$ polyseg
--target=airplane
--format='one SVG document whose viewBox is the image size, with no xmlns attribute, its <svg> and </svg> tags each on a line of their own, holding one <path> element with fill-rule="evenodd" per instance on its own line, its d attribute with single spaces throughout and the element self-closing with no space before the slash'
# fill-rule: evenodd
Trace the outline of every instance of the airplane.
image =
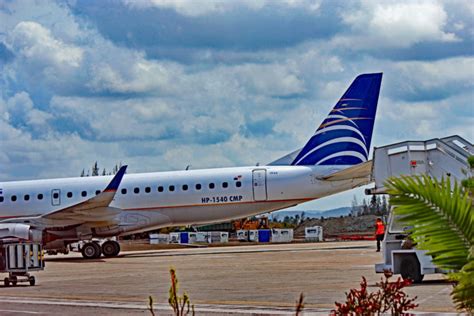
<svg viewBox="0 0 474 316">
<path fill-rule="evenodd" d="M 370 183 L 371 163 L 368 159 L 382 77 L 382 72 L 358 75 L 321 124 L 303 147 L 267 165 L 241 167 L 130 174 L 126 174 L 127 166 L 122 166 L 114 176 L 84 177 L 22 181 L 0 182 L 0 238 L 15 237 L 42 243 L 45 250 L 67 253 L 67 245 L 82 240 L 82 256 L 88 259 L 118 256 L 121 245 L 111 237 L 127 235 L 154 230 L 164 227 L 215 223 L 280 210 Z M 104 238 L 109 239 L 100 246 L 91 238 Z"/>
</svg>

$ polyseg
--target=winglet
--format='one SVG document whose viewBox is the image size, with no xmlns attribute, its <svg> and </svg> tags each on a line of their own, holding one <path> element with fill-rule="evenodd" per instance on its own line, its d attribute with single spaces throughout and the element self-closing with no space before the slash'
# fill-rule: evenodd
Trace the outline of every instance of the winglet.
<svg viewBox="0 0 474 316">
<path fill-rule="evenodd" d="M 119 186 L 126 171 L 127 167 L 127 165 L 124 165 L 119 169 L 117 173 L 111 181 L 104 191 L 105 192 L 115 192 Z"/>
</svg>

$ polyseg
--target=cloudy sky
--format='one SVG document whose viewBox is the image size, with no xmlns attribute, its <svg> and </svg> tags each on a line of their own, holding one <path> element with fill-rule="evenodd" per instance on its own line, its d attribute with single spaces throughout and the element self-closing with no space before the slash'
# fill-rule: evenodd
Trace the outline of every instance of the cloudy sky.
<svg viewBox="0 0 474 316">
<path fill-rule="evenodd" d="M 303 145 L 354 77 L 363 72 L 384 72 L 373 142 L 376 146 L 409 139 L 420 140 L 457 134 L 474 141 L 474 1 L 404 1 L 206 0 L 24 1 L 0 0 L 0 181 L 75 176 L 96 161 L 108 170 L 117 162 L 129 163 L 129 172 L 140 172 L 183 169 L 188 165 L 197 168 L 251 165 L 268 163 Z M 308 208 L 326 209 L 350 204 L 353 192 L 309 204 Z"/>
</svg>

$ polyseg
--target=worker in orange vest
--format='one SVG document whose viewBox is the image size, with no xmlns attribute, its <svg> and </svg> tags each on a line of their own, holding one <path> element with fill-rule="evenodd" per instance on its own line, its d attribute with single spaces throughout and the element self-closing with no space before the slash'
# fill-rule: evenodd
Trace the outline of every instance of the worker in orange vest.
<svg viewBox="0 0 474 316">
<path fill-rule="evenodd" d="M 375 224 L 376 229 L 375 233 L 377 242 L 377 252 L 380 252 L 380 242 L 383 241 L 385 229 L 385 226 L 381 218 L 377 218 L 376 221 L 376 226 Z"/>
</svg>

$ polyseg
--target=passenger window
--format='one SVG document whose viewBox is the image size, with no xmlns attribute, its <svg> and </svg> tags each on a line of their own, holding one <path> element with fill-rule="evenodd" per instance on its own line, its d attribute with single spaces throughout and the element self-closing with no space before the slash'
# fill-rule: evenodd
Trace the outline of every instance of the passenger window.
<svg viewBox="0 0 474 316">
<path fill-rule="evenodd" d="M 187 186 L 186 184 L 182 186 L 182 190 L 185 191 L 189 190 L 188 189 L 188 184 Z"/>
<path fill-rule="evenodd" d="M 145 190 L 146 193 L 150 193 L 151 192 L 151 188 L 150 187 L 146 187 Z"/>
<path fill-rule="evenodd" d="M 236 184 L 236 187 L 241 187 L 242 185 L 241 181 L 238 181 L 234 184 Z"/>
<path fill-rule="evenodd" d="M 163 192 L 164 191 L 164 187 L 163 186 L 159 186 L 157 190 L 159 191 L 157 192 Z"/>
<path fill-rule="evenodd" d="M 127 190 L 128 189 L 124 188 L 122 190 L 121 188 L 121 192 L 123 195 L 127 194 Z"/>
<path fill-rule="evenodd" d="M 73 194 L 72 192 L 68 192 L 67 195 L 68 198 L 72 198 Z"/>
<path fill-rule="evenodd" d="M 11 196 L 11 201 L 15 202 L 17 200 L 17 196 L 16 195 L 12 195 L 14 196 Z"/>
<path fill-rule="evenodd" d="M 100 190 L 96 190 L 95 194 L 98 195 L 102 192 Z"/>
<path fill-rule="evenodd" d="M 227 188 L 228 187 L 228 183 L 227 182 L 223 182 L 222 185 L 223 188 Z"/>
<path fill-rule="evenodd" d="M 42 195 L 41 193 L 37 195 L 38 200 L 42 200 L 43 198 L 43 193 Z"/>
<path fill-rule="evenodd" d="M 196 184 L 195 186 L 196 190 L 201 190 L 202 187 L 201 184 Z"/>
<path fill-rule="evenodd" d="M 215 184 L 213 183 L 209 183 L 209 187 L 210 189 L 214 189 L 215 188 Z"/>
<path fill-rule="evenodd" d="M 55 192 L 53 195 L 54 200 L 55 199 L 58 199 L 59 197 L 59 193 Z"/>
<path fill-rule="evenodd" d="M 4 201 L 4 197 L 2 196 L 0 196 L 0 203 Z"/>
<path fill-rule="evenodd" d="M 28 194 L 26 195 L 24 195 L 24 199 L 25 201 L 29 201 L 30 197 Z"/>
<path fill-rule="evenodd" d="M 134 193 L 137 194 L 141 191 L 140 190 L 137 186 L 135 189 L 134 187 Z"/>
<path fill-rule="evenodd" d="M 82 191 L 81 194 L 82 197 L 86 197 L 87 196 L 87 192 L 86 191 Z"/>
<path fill-rule="evenodd" d="M 172 192 L 175 190 L 175 186 L 174 185 L 170 185 L 169 187 L 169 191 Z"/>
</svg>

